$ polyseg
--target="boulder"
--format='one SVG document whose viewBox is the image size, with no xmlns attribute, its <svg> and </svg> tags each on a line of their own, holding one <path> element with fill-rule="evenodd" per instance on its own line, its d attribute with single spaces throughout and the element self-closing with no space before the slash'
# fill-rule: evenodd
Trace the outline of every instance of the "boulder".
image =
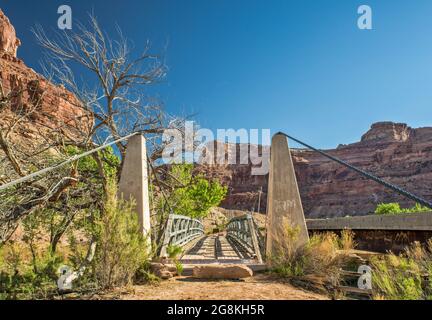
<svg viewBox="0 0 432 320">
<path fill-rule="evenodd" d="M 156 262 L 151 262 L 150 265 L 150 269 L 152 272 L 156 272 L 160 270 L 164 269 L 164 264 Z"/>
<path fill-rule="evenodd" d="M 177 267 L 172 265 L 165 265 L 165 270 L 166 270 L 176 275 L 177 273 Z"/>
<path fill-rule="evenodd" d="M 158 277 L 162 279 L 168 279 L 173 277 L 177 275 L 177 270 L 175 267 L 166 265 L 162 263 L 154 262 L 153 261 L 150 265 L 150 269 L 152 273 L 153 273 Z"/>
<path fill-rule="evenodd" d="M 169 279 L 175 276 L 174 275 L 174 274 L 167 270 L 160 270 L 156 272 L 155 271 L 155 275 L 160 278 L 164 280 Z"/>
<path fill-rule="evenodd" d="M 195 266 L 193 270 L 193 277 L 199 278 L 210 279 L 240 279 L 250 277 L 253 275 L 253 271 L 245 265 L 237 264 L 233 264 L 229 265 L 223 264 L 219 265 L 215 264 L 205 265 Z"/>
</svg>

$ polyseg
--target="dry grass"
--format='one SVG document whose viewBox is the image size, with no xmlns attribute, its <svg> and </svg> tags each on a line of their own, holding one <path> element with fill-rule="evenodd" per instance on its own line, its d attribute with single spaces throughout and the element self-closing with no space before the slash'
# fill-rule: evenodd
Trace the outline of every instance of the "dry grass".
<svg viewBox="0 0 432 320">
<path fill-rule="evenodd" d="M 339 246 L 341 250 L 351 250 L 357 247 L 357 243 L 354 240 L 354 233 L 352 230 L 346 229 L 342 231 L 341 234 L 339 242 Z"/>
<path fill-rule="evenodd" d="M 415 243 L 406 249 L 404 253 L 397 255 L 390 253 L 384 257 L 372 259 L 372 279 L 374 295 L 374 299 L 403 300 L 432 300 L 432 240 L 430 240 L 425 247 L 419 243 Z"/>
<path fill-rule="evenodd" d="M 340 238 L 335 233 L 323 233 L 312 236 L 308 244 L 300 247 L 297 247 L 298 229 L 285 225 L 283 237 L 280 237 L 284 240 L 276 244 L 277 249 L 275 255 L 270 258 L 273 272 L 283 277 L 298 281 L 319 283 L 323 286 L 328 286 L 335 287 L 339 284 L 341 277 L 341 268 L 348 263 L 348 258 L 342 251 L 353 249 L 355 245 L 352 231 L 344 231 Z"/>
</svg>

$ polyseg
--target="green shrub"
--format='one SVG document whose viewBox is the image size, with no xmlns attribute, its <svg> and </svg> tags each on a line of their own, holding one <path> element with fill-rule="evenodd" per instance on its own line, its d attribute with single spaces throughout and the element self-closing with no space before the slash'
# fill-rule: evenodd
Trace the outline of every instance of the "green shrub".
<svg viewBox="0 0 432 320">
<path fill-rule="evenodd" d="M 183 250 L 184 249 L 180 246 L 176 245 L 170 245 L 172 244 L 168 245 L 166 250 L 167 250 L 168 257 L 171 259 L 177 259 L 178 256 L 182 254 Z"/>
<path fill-rule="evenodd" d="M 109 182 L 106 198 L 104 212 L 96 223 L 98 228 L 97 233 L 97 247 L 94 262 L 94 275 L 100 288 L 105 289 L 131 284 L 135 274 L 148 259 L 148 240 L 141 233 L 137 215 L 134 209 L 135 204 L 131 201 L 127 202 L 117 198 L 117 186 L 113 179 Z"/>
<path fill-rule="evenodd" d="M 181 276 L 183 272 L 184 268 L 183 264 L 180 261 L 176 260 L 175 263 L 176 270 L 178 275 Z"/>
<path fill-rule="evenodd" d="M 378 205 L 375 210 L 375 214 L 383 215 L 392 214 L 398 214 L 402 212 L 402 209 L 401 209 L 399 204 L 397 203 L 382 203 Z"/>
<path fill-rule="evenodd" d="M 0 299 L 43 299 L 50 298 L 57 294 L 57 290 L 56 281 L 58 277 L 57 270 L 63 261 L 62 257 L 53 254 L 48 250 L 41 252 L 37 252 L 29 264 L 24 261 L 21 253 L 24 249 L 14 244 L 10 244 L 3 248 L 3 261 L 0 270 Z"/>
<path fill-rule="evenodd" d="M 411 300 L 432 299 L 432 284 L 431 280 L 432 274 L 432 239 L 425 248 L 418 243 L 415 243 L 398 256 L 391 253 L 383 257 L 372 259 L 371 263 L 372 269 L 372 286 L 375 299 L 402 300 Z"/>
<path fill-rule="evenodd" d="M 404 209 L 402 210 L 406 213 L 416 213 L 427 212 L 431 211 L 431 209 L 427 207 L 421 205 L 417 203 L 415 206 L 408 209 Z"/>
<path fill-rule="evenodd" d="M 420 204 L 416 204 L 416 205 L 410 208 L 401 208 L 399 203 L 382 203 L 377 206 L 375 210 L 375 214 L 384 215 L 402 214 L 411 213 L 415 213 L 426 212 L 431 211 L 431 209 L 427 207 L 421 206 Z"/>
</svg>

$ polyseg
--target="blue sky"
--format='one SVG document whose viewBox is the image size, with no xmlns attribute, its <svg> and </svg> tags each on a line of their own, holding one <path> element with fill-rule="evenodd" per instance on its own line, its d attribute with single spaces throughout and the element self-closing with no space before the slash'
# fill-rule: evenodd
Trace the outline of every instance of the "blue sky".
<svg viewBox="0 0 432 320">
<path fill-rule="evenodd" d="M 94 11 L 101 24 L 108 32 L 113 31 L 116 23 L 122 28 L 123 32 L 139 49 L 148 38 L 156 52 L 166 50 L 166 61 L 170 70 L 166 80 L 151 91 L 160 96 L 169 112 L 182 115 L 196 113 L 195 119 L 201 126 L 215 130 L 219 128 L 269 128 L 274 132 L 282 130 L 320 148 L 331 148 L 339 144 L 357 141 L 373 122 L 382 121 L 407 122 L 411 127 L 430 126 L 432 115 L 432 0 L 405 1 L 389 0 L 321 0 L 274 1 L 236 0 L 139 0 L 34 1 L 26 0 L 0 0 L 0 6 L 12 21 L 23 44 L 18 53 L 32 68 L 39 71 L 40 49 L 36 44 L 30 30 L 38 22 L 47 30 L 57 27 L 57 7 L 63 3 L 72 6 L 74 21 L 85 19 L 87 12 Z M 357 8 L 364 3 L 372 7 L 373 13 L 373 30 L 358 30 L 357 25 Z"/>
</svg>

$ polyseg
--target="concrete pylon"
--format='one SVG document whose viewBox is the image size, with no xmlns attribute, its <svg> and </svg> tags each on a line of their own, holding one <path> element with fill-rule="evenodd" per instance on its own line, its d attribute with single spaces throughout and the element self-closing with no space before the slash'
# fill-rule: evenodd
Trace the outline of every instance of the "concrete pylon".
<svg viewBox="0 0 432 320">
<path fill-rule="evenodd" d="M 139 222 L 143 235 L 147 236 L 150 244 L 150 215 L 149 202 L 148 179 L 147 157 L 146 148 L 146 141 L 143 135 L 134 135 L 128 141 L 126 155 L 120 179 L 119 188 L 119 192 L 125 200 L 134 199 L 136 203 L 136 209 L 138 216 Z"/>
<path fill-rule="evenodd" d="M 267 205 L 267 230 L 266 253 L 268 259 L 279 250 L 283 250 L 281 243 L 288 241 L 287 236 L 287 232 L 288 228 L 293 228 L 297 233 L 296 237 L 291 241 L 295 241 L 293 247 L 299 247 L 305 245 L 309 240 L 308 233 L 296 177 L 287 139 L 283 134 L 279 133 L 273 136 L 271 144 L 270 165 Z"/>
</svg>

